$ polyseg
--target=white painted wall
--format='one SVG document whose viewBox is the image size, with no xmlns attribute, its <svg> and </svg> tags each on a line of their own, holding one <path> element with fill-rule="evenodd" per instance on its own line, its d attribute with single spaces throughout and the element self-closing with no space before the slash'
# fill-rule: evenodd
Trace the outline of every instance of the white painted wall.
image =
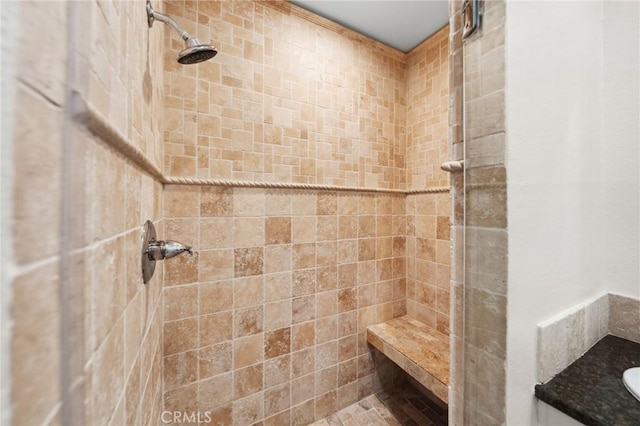
<svg viewBox="0 0 640 426">
<path fill-rule="evenodd" d="M 603 201 L 605 218 L 603 222 L 604 234 L 604 284 L 609 291 L 631 297 L 640 298 L 640 200 L 640 82 L 640 3 L 636 1 L 604 1 L 603 95 L 603 129 L 604 139 L 601 145 L 601 154 L 603 162 Z"/>
<path fill-rule="evenodd" d="M 507 424 L 538 424 L 532 388 L 536 382 L 536 324 L 553 316 L 605 290 L 631 295 L 638 286 L 638 192 L 638 65 L 638 20 L 628 16 L 637 3 L 555 1 L 551 2 L 507 1 L 506 26 L 506 86 L 509 270 L 507 358 Z M 623 168 L 612 171 L 617 164 L 623 164 Z M 623 21 L 628 28 L 616 27 Z"/>
</svg>

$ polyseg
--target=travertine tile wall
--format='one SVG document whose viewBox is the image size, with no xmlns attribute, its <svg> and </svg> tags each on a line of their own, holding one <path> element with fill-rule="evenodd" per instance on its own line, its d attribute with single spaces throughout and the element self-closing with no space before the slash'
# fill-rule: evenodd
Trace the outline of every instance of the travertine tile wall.
<svg viewBox="0 0 640 426">
<path fill-rule="evenodd" d="M 83 251 L 86 271 L 84 324 L 85 328 L 85 424 L 157 424 L 162 407 L 163 370 L 162 355 L 163 313 L 162 268 L 158 268 L 155 276 L 146 286 L 142 282 L 140 267 L 140 249 L 141 227 L 146 219 L 154 220 L 162 239 L 162 184 L 136 166 L 126 152 L 118 152 L 112 145 L 114 135 L 75 133 L 79 139 L 77 151 L 85 154 L 84 197 L 87 201 Z M 164 29 L 160 24 L 148 29 L 144 1 L 94 2 L 77 6 L 82 17 L 81 38 L 88 41 L 79 43 L 78 64 L 88 68 L 78 77 L 81 95 L 90 109 L 160 169 L 162 147 L 160 122 L 163 93 L 163 51 Z M 154 2 L 154 6 L 162 10 L 161 2 Z"/>
<path fill-rule="evenodd" d="M 11 377 L 3 377 L 2 390 L 10 392 L 11 414 L 3 413 L 3 419 L 11 419 L 11 424 L 40 424 L 60 418 L 60 403 L 63 395 L 60 389 L 62 357 L 61 352 L 61 306 L 58 302 L 60 290 L 61 238 L 61 201 L 62 195 L 60 162 L 62 158 L 65 84 L 65 63 L 67 56 L 64 33 L 58 34 L 53 27 L 65 27 L 67 23 L 64 4 L 22 2 L 14 7 L 17 22 L 11 22 L 15 27 L 16 56 L 13 105 L 4 105 L 12 98 L 3 98 L 3 128 L 13 120 L 13 151 L 4 151 L 7 146 L 3 140 L 3 155 L 12 155 L 13 174 L 3 169 L 3 192 L 6 184 L 5 178 L 13 179 L 10 196 L 3 194 L 2 200 L 12 200 L 11 222 L 3 223 L 12 235 L 2 235 L 13 240 L 12 250 L 3 253 L 2 268 L 10 273 L 9 282 L 2 282 L 3 287 L 13 289 L 9 312 L 13 324 L 9 352 L 9 369 Z M 47 38 L 51 47 L 40 56 L 33 56 L 32 52 L 41 50 L 33 36 L 37 21 L 46 18 L 53 26 L 42 29 L 41 36 Z M 32 247 L 35 241 L 41 242 L 37 250 Z M 11 111 L 12 117 L 7 119 L 4 111 Z M 54 49 L 58 55 L 49 55 Z"/>
<path fill-rule="evenodd" d="M 157 424 L 162 407 L 162 271 L 145 287 L 140 276 L 140 226 L 145 218 L 161 220 L 162 185 L 135 166 L 131 160 L 111 146 L 117 136 L 139 149 L 153 163 L 160 165 L 162 145 L 159 123 L 163 85 L 162 54 L 164 35 L 161 27 L 148 32 L 144 0 L 123 2 L 20 2 L 18 23 L 21 58 L 17 69 L 15 119 L 14 247 L 20 272 L 13 281 L 14 295 L 12 302 L 14 332 L 11 349 L 12 424 Z M 114 131 L 96 134 L 90 124 L 98 122 Z M 42 49 L 42 38 L 47 40 L 47 49 Z M 39 242 L 37 251 L 33 249 L 34 240 Z"/>
<path fill-rule="evenodd" d="M 410 52 L 407 56 L 407 87 L 406 159 L 407 189 L 419 189 L 449 186 L 449 173 L 440 169 L 441 164 L 449 159 L 449 74 L 449 26 L 447 25 Z"/>
<path fill-rule="evenodd" d="M 407 227 L 406 244 L 407 280 L 407 313 L 425 324 L 433 326 L 445 334 L 449 334 L 450 290 L 451 271 L 450 266 L 451 252 L 450 229 L 450 197 L 448 193 L 407 195 Z"/>
<path fill-rule="evenodd" d="M 319 17 L 314 18 L 320 25 L 300 17 L 302 10 L 286 2 L 233 1 L 199 2 L 168 1 L 166 9 L 203 42 L 211 42 L 222 52 L 214 60 L 194 67 L 179 66 L 174 59 L 184 44 L 173 35 L 166 39 L 165 74 L 165 171 L 168 175 L 220 179 L 309 183 L 376 188 L 404 189 L 405 63 L 405 54 L 364 39 L 344 36 L 350 31 Z"/>
<path fill-rule="evenodd" d="M 242 413 L 235 420 L 242 423 L 245 416 L 277 414 L 270 419 L 276 423 L 289 416 L 297 422 L 320 417 L 367 394 L 383 380 L 394 380 L 394 366 L 380 358 L 376 375 L 363 335 L 366 325 L 406 313 L 405 278 L 406 209 L 404 196 L 348 192 L 302 192 L 287 190 L 231 190 L 233 210 L 218 210 L 216 187 L 168 187 L 164 196 L 160 182 L 138 168 L 141 158 L 173 175 L 188 175 L 190 157 L 198 157 L 196 176 L 368 186 L 374 188 L 404 188 L 405 56 L 354 36 L 344 37 L 296 18 L 287 3 L 272 8 L 247 2 L 187 3 L 188 17 L 195 17 L 190 7 L 212 7 L 217 22 L 200 13 L 195 31 L 202 39 L 217 39 L 229 54 L 211 68 L 186 67 L 162 73 L 174 65 L 164 57 L 165 27 L 157 24 L 149 31 L 143 1 L 124 2 L 23 2 L 20 6 L 20 52 L 41 51 L 32 35 L 50 27 L 49 41 L 54 47 L 38 55 L 22 55 L 17 80 L 14 220 L 16 263 L 12 312 L 15 325 L 11 349 L 13 422 L 18 425 L 72 420 L 86 424 L 157 424 L 163 404 L 163 376 L 169 379 L 166 390 L 193 379 L 189 363 L 176 377 L 168 353 L 188 341 L 180 353 L 193 353 L 192 340 L 197 335 L 197 388 L 201 396 L 221 379 L 233 378 L 232 404 L 218 407 Z M 196 257 L 196 284 L 174 283 L 177 272 L 168 267 L 165 304 L 162 267 L 146 287 L 139 278 L 139 227 L 145 219 L 155 219 L 159 235 L 188 241 L 193 228 L 176 228 L 181 209 L 197 201 L 198 248 L 210 245 Z M 216 333 L 179 334 L 177 338 L 163 339 L 163 319 L 169 319 L 166 330 L 186 319 L 198 318 L 198 327 L 210 325 L 220 312 L 233 315 L 232 339 L 206 346 Z M 162 110 L 184 109 L 183 143 L 195 130 L 201 150 L 177 142 L 169 129 L 169 143 L 160 143 Z M 203 242 L 202 229 L 217 229 L 216 215 L 232 221 L 233 246 L 222 240 Z M 215 354 L 233 342 L 231 373 L 221 373 Z M 202 294 L 228 290 L 232 282 L 231 309 L 224 309 Z M 197 83 L 197 107 L 184 91 L 198 72 L 214 84 Z M 245 140 L 246 132 L 254 134 L 251 150 L 218 148 L 231 140 Z M 44 250 L 25 250 L 36 228 Z M 70 389 L 60 389 L 62 362 L 68 368 Z M 318 52 L 329 52 L 319 61 L 295 62 Z M 268 374 L 262 384 L 253 383 L 260 365 Z M 252 110 L 262 102 L 263 119 L 252 121 Z M 207 37 L 205 24 L 210 24 L 223 38 Z M 54 303 L 65 284 L 67 305 Z M 196 316 L 190 297 L 195 288 L 198 292 Z M 181 392 L 173 390 L 164 395 L 174 403 Z M 171 198 L 182 190 L 190 194 L 185 200 Z M 345 70 L 344 58 L 353 58 L 352 70 Z M 192 280 L 186 271 L 180 271 L 180 280 Z M 234 74 L 252 69 L 251 78 Z M 185 146 L 176 156 L 173 144 Z M 54 205 L 69 213 L 63 219 Z M 68 15 L 79 25 L 66 25 Z M 243 292 L 261 287 L 265 293 Z M 163 97 L 165 75 L 169 93 Z M 174 203 L 163 211 L 163 201 Z M 262 50 L 263 62 L 254 56 Z"/>
<path fill-rule="evenodd" d="M 449 159 L 448 118 L 449 88 L 448 78 L 449 26 L 447 25 L 417 47 L 407 55 L 407 105 L 406 138 L 407 148 L 406 163 L 407 189 L 449 187 L 449 173 L 440 170 L 441 163 Z M 450 198 L 448 193 L 434 194 L 407 194 L 407 313 L 445 333 L 449 334 L 450 288 L 450 260 L 451 256 L 450 233 Z"/>
<path fill-rule="evenodd" d="M 393 380 L 394 366 L 379 359 L 378 371 L 374 374 L 373 352 L 367 347 L 364 334 L 366 326 L 405 314 L 405 196 L 338 191 L 305 191 L 170 185 L 165 188 L 165 236 L 175 235 L 194 244 L 197 251 L 193 258 L 179 258 L 165 264 L 165 411 L 212 412 L 213 424 L 251 424 L 264 421 L 264 425 L 307 424 L 324 417 L 370 393 L 384 380 Z"/>
<path fill-rule="evenodd" d="M 462 43 L 461 18 L 462 1 L 452 0 L 450 4 L 450 79 L 451 83 L 450 134 L 453 155 L 457 159 L 465 158 L 466 188 L 461 175 L 452 177 L 452 211 L 453 219 L 452 237 L 454 249 L 452 275 L 452 364 L 450 406 L 450 418 L 454 424 L 495 425 L 505 422 L 505 369 L 506 347 L 507 271 L 506 174 L 504 164 L 505 121 L 504 116 L 504 20 L 505 2 L 501 0 L 483 2 L 482 28 Z M 466 122 L 463 123 L 463 87 L 465 92 Z"/>
<path fill-rule="evenodd" d="M 305 424 L 323 417 L 371 392 L 379 382 L 396 380 L 396 366 L 369 351 L 364 339 L 365 326 L 407 313 L 406 272 L 413 274 L 410 303 L 413 315 L 447 333 L 449 326 L 449 194 L 393 195 L 371 193 L 251 189 L 205 186 L 167 186 L 165 193 L 166 236 L 196 243 L 197 256 L 165 263 L 165 410 L 213 413 L 213 423 Z M 167 9 L 204 42 L 211 40 L 221 51 L 214 61 L 194 67 L 176 66 L 175 57 L 183 44 L 168 34 L 165 62 L 165 173 L 175 176 L 258 181 L 296 182 L 404 189 L 409 175 L 416 190 L 435 186 L 425 181 L 439 176 L 446 187 L 449 178 L 437 168 L 446 159 L 447 41 L 446 29 L 411 53 L 410 68 L 404 55 L 350 34 L 343 28 L 284 3 L 268 6 L 261 2 L 168 3 Z M 412 128 L 412 170 L 405 170 L 405 126 Z M 405 115 L 406 93 L 411 93 L 412 120 Z M 410 92 L 404 78 L 413 75 Z M 375 161 L 367 153 L 373 145 Z"/>
</svg>

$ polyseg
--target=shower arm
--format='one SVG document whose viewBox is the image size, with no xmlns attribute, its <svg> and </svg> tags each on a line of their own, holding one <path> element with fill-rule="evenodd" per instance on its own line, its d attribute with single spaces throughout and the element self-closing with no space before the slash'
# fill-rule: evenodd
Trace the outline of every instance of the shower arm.
<svg viewBox="0 0 640 426">
<path fill-rule="evenodd" d="M 147 4 L 148 24 L 151 29 L 154 21 L 157 20 L 164 23 L 169 25 L 175 29 L 179 33 L 181 38 L 186 42 L 192 38 L 190 34 L 169 16 L 159 12 L 155 11 L 151 5 L 151 2 L 148 0 Z"/>
</svg>

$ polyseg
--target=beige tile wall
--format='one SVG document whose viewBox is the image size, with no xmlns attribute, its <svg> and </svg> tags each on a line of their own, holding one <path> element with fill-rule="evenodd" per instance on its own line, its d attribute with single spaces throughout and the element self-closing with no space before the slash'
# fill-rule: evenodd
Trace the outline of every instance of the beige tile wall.
<svg viewBox="0 0 640 426">
<path fill-rule="evenodd" d="M 14 152 L 15 176 L 16 181 L 13 187 L 13 245 L 15 268 L 10 284 L 13 291 L 10 312 L 13 322 L 10 355 L 12 420 L 16 424 L 40 424 L 60 414 L 59 406 L 62 396 L 59 385 L 61 370 L 61 308 L 58 302 L 60 287 L 60 226 L 61 172 L 56 163 L 61 158 L 63 112 L 59 106 L 51 103 L 41 91 L 36 91 L 20 80 L 16 89 L 17 101 L 15 105 L 15 131 L 14 140 L 17 148 Z M 34 250 L 29 242 L 44 241 L 41 250 Z M 27 5 L 23 5 L 22 11 L 28 11 Z M 33 192 L 25 192 L 25 188 L 32 188 Z M 54 5 L 49 10 L 57 12 Z"/>
<path fill-rule="evenodd" d="M 449 26 L 447 25 L 417 47 L 407 55 L 407 129 L 406 172 L 408 189 L 419 189 L 439 187 L 449 188 L 449 174 L 440 169 L 440 164 L 449 159 L 448 118 L 449 86 L 449 45 Z M 449 334 L 450 286 L 450 261 L 451 255 L 450 232 L 450 198 L 448 193 L 435 194 L 410 194 L 406 196 L 407 231 L 407 313 L 445 333 Z"/>
<path fill-rule="evenodd" d="M 2 238 L 12 239 L 12 247 L 2 255 L 3 275 L 8 274 L 8 281 L 3 283 L 3 295 L 11 295 L 12 299 L 7 301 L 12 322 L 8 360 L 4 358 L 5 352 L 3 332 L 3 366 L 7 362 L 11 377 L 3 376 L 2 390 L 10 393 L 10 413 L 3 413 L 3 420 L 11 420 L 11 424 L 41 424 L 60 420 L 62 393 L 60 388 L 62 359 L 61 352 L 61 324 L 62 310 L 58 300 L 61 288 L 60 272 L 61 258 L 61 212 L 60 207 L 62 195 L 60 162 L 62 157 L 64 112 L 66 46 L 64 34 L 55 32 L 54 27 L 65 27 L 67 22 L 64 4 L 23 2 L 3 10 L 3 25 L 7 24 L 5 13 L 9 10 L 16 12 L 15 21 L 9 23 L 16 32 L 7 36 L 7 45 L 11 44 L 11 37 L 15 37 L 15 56 L 10 62 L 3 56 L 3 67 L 7 64 L 15 66 L 14 99 L 3 96 L 3 137 L 13 123 L 12 143 L 3 140 L 3 155 L 11 156 L 12 171 L 3 168 L 3 226 L 10 230 Z M 52 27 L 43 28 L 39 35 L 48 39 L 50 49 L 37 56 L 30 53 L 40 50 L 33 35 L 39 21 L 47 18 Z M 10 194 L 4 193 L 11 179 Z M 4 213 L 7 205 L 12 207 L 12 211 Z M 34 249 L 35 240 L 41 243 Z M 10 110 L 11 118 L 4 115 Z M 3 79 L 7 71 L 3 69 Z"/>
<path fill-rule="evenodd" d="M 141 227 L 146 219 L 154 220 L 162 238 L 162 185 L 137 167 L 127 155 L 114 149 L 110 134 L 89 135 L 79 130 L 77 152 L 85 154 L 83 182 L 86 202 L 84 238 L 85 283 L 84 294 L 86 302 L 84 314 L 85 332 L 85 400 L 84 415 L 86 424 L 157 424 L 162 407 L 163 370 L 162 355 L 163 313 L 162 268 L 157 268 L 156 276 L 145 286 L 142 282 L 140 267 L 140 249 Z M 151 163 L 161 167 L 162 147 L 160 125 L 163 91 L 163 26 L 147 27 L 145 1 L 90 3 L 77 6 L 85 18 L 81 27 L 85 42 L 79 42 L 79 63 L 87 67 L 78 82 L 85 103 L 132 146 L 138 148 Z M 162 9 L 160 2 L 154 2 L 156 7 Z"/>
<path fill-rule="evenodd" d="M 378 381 L 393 379 L 394 366 L 377 356 L 375 374 L 363 333 L 367 325 L 407 313 L 407 292 L 413 315 L 447 333 L 449 328 L 449 199 L 447 194 L 399 195 L 210 187 L 167 186 L 165 193 L 166 237 L 198 242 L 198 254 L 165 264 L 165 410 L 214 411 L 214 422 L 247 424 L 265 419 L 265 424 L 303 424 L 322 417 L 371 392 Z M 409 175 L 415 190 L 448 184 L 448 177 L 438 167 L 447 157 L 447 29 L 407 56 L 354 36 L 343 28 L 311 16 L 286 3 L 268 6 L 261 2 L 169 3 L 166 8 L 204 42 L 211 40 L 221 51 L 214 61 L 194 67 L 177 66 L 174 58 L 183 45 L 169 33 L 165 61 L 165 174 L 176 176 L 258 181 L 296 182 L 404 189 Z M 411 128 L 412 154 L 410 171 L 405 168 L 405 127 Z M 406 95 L 411 95 L 412 117 L 405 116 Z M 411 288 L 406 286 L 406 273 L 412 275 Z"/>
<path fill-rule="evenodd" d="M 191 67 L 180 66 L 174 59 L 184 44 L 173 34 L 167 33 L 165 63 L 165 171 L 168 175 L 220 179 L 309 183 L 378 188 L 404 188 L 405 55 L 372 42 L 345 36 L 348 30 L 318 17 L 322 26 L 300 17 L 301 9 L 284 2 L 235 1 L 199 2 L 168 1 L 166 9 L 203 42 L 211 42 L 222 52 L 212 61 Z"/>
<path fill-rule="evenodd" d="M 20 2 L 18 19 L 20 56 L 17 68 L 14 145 L 15 182 L 14 187 L 14 239 L 18 274 L 13 281 L 12 313 L 14 328 L 11 351 L 12 388 L 12 424 L 156 424 L 162 408 L 162 270 L 146 287 L 141 282 L 139 261 L 140 227 L 145 218 L 158 220 L 162 231 L 162 185 L 133 165 L 127 157 L 112 148 L 110 139 L 91 133 L 85 124 L 85 105 L 96 111 L 103 121 L 139 149 L 154 163 L 160 165 L 162 145 L 159 129 L 163 78 L 161 54 L 164 36 L 161 27 L 148 33 L 144 0 L 123 2 Z M 67 90 L 75 90 L 74 106 L 68 105 Z M 47 48 L 42 48 L 42 39 L 47 39 Z M 39 242 L 37 251 L 33 249 L 34 240 Z"/>
<path fill-rule="evenodd" d="M 406 159 L 407 189 L 419 189 L 449 186 L 449 173 L 440 169 L 441 163 L 449 160 L 449 124 L 448 120 L 449 102 L 449 25 L 447 25 L 407 54 L 407 90 Z"/>
<path fill-rule="evenodd" d="M 452 287 L 452 359 L 450 409 L 450 419 L 455 424 L 496 425 L 505 422 L 505 379 L 507 288 L 507 270 L 506 175 L 504 164 L 505 123 L 504 118 L 504 16 L 505 2 L 501 0 L 485 2 L 481 30 L 462 43 L 461 18 L 462 1 L 452 0 L 450 4 L 450 79 L 451 83 L 450 128 L 453 155 L 457 159 L 465 158 L 466 188 L 461 175 L 452 177 L 453 250 Z M 465 93 L 464 104 L 462 93 L 464 87 Z M 463 124 L 463 107 L 466 112 Z M 463 128 L 465 141 L 463 146 Z"/>
<path fill-rule="evenodd" d="M 372 351 L 366 345 L 364 333 L 367 326 L 405 313 L 405 196 L 350 192 L 327 192 L 171 185 L 165 188 L 165 235 L 194 243 L 197 253 L 192 257 L 182 257 L 165 263 L 165 410 L 212 411 L 215 424 L 251 424 L 265 420 L 263 424 L 306 424 L 324 417 L 370 393 L 388 373 L 390 366 L 374 375 Z"/>
<path fill-rule="evenodd" d="M 280 425 L 287 418 L 298 424 L 323 416 L 371 392 L 381 381 L 393 379 L 393 366 L 379 358 L 377 373 L 373 374 L 373 355 L 364 344 L 364 327 L 406 312 L 405 286 L 406 197 L 367 193 L 172 187 L 166 188 L 135 165 L 140 163 L 112 142 L 116 135 L 169 175 L 354 185 L 381 188 L 405 188 L 405 56 L 328 24 L 314 25 L 289 4 L 266 5 L 248 2 L 169 3 L 165 7 L 204 41 L 211 40 L 226 53 L 205 66 L 176 68 L 173 56 L 181 46 L 159 23 L 148 30 L 143 0 L 126 2 L 21 3 L 21 45 L 24 52 L 34 51 L 32 34 L 48 21 L 50 49 L 39 56 L 21 56 L 16 113 L 15 253 L 18 273 L 14 277 L 12 311 L 15 322 L 12 350 L 14 424 L 62 422 L 60 401 L 71 401 L 70 414 L 84 424 L 157 424 L 163 406 L 175 407 L 187 398 L 199 408 L 215 408 L 218 419 L 231 414 L 238 424 L 256 416 Z M 198 254 L 192 259 L 182 257 L 159 271 L 146 287 L 139 278 L 139 226 L 148 218 L 156 220 L 159 236 L 197 242 Z M 72 297 L 66 309 L 70 331 L 67 341 L 60 336 L 62 306 L 51 302 L 60 294 L 60 259 L 66 266 L 63 280 Z M 92 134 L 86 127 L 84 104 L 110 132 Z M 78 92 L 73 117 L 64 118 L 67 86 Z M 61 362 L 71 369 L 72 389 L 59 389 Z M 24 250 L 37 228 L 43 251 Z M 69 252 L 60 252 L 60 222 L 66 226 Z M 73 54 L 65 56 L 67 31 L 73 31 Z M 63 220 L 55 206 L 63 203 L 71 213 Z M 67 13 L 82 24 L 65 29 Z M 43 282 L 52 283 L 43 291 L 33 292 Z M 76 73 L 66 74 L 69 60 Z M 204 403 L 225 400 L 220 407 Z M 71 154 L 63 157 L 63 142 Z M 164 146 L 158 136 L 164 128 Z M 231 391 L 218 397 L 220 388 Z"/>
<path fill-rule="evenodd" d="M 449 334 L 450 289 L 451 271 L 450 265 L 451 253 L 450 226 L 450 197 L 448 193 L 428 194 L 410 195 L 406 196 L 407 214 L 406 256 L 407 268 L 407 313 L 425 324 L 433 326 L 445 334 Z"/>
<path fill-rule="evenodd" d="M 141 227 L 146 219 L 154 220 L 162 239 L 162 184 L 136 167 L 127 154 L 114 149 L 112 135 L 105 134 L 93 135 L 77 132 L 78 151 L 85 154 L 84 197 L 87 201 L 84 245 L 85 265 L 85 400 L 84 415 L 86 424 L 157 424 L 162 408 L 163 277 L 161 266 L 147 286 L 142 283 L 140 267 L 140 249 Z M 79 6 L 85 26 L 81 26 L 85 42 L 80 41 L 78 62 L 88 68 L 79 77 L 80 92 L 86 103 L 112 128 L 156 166 L 162 167 L 161 117 L 163 92 L 163 51 L 164 29 L 161 25 L 147 28 L 145 1 L 87 3 Z M 161 2 L 154 2 L 154 6 L 162 10 Z"/>
</svg>

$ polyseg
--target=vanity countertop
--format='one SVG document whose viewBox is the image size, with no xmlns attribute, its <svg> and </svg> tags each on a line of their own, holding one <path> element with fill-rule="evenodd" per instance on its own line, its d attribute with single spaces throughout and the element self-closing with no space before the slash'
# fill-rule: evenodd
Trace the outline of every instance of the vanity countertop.
<svg viewBox="0 0 640 426">
<path fill-rule="evenodd" d="M 626 389 L 622 380 L 623 372 L 630 367 L 640 367 L 640 344 L 614 336 L 608 335 L 603 338 L 577 360 L 545 384 L 535 385 L 535 395 L 539 399 L 588 426 L 640 426 L 640 401 L 636 400 Z"/>
</svg>

